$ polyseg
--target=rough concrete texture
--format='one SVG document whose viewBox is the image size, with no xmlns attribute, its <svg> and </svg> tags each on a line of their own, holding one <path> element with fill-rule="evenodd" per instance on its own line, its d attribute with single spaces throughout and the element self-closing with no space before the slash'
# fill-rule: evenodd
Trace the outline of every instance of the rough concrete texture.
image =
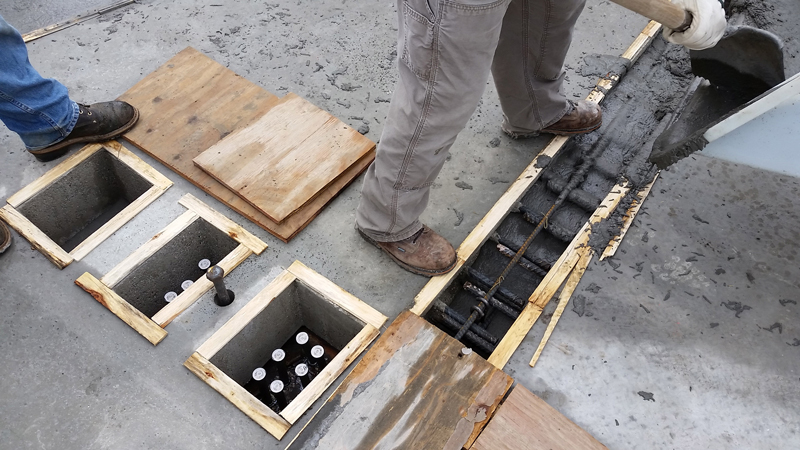
<svg viewBox="0 0 800 450">
<path fill-rule="evenodd" d="M 361 181 L 348 188 L 290 244 L 283 244 L 137 150 L 133 150 L 176 183 L 171 189 L 83 260 L 59 271 L 15 233 L 15 243 L 0 258 L 0 283 L 6 296 L 0 304 L 0 352 L 5 360 L 0 371 L 0 407 L 5 413 L 0 430 L 2 448 L 120 449 L 161 448 L 282 448 L 308 419 L 307 413 L 280 443 L 180 365 L 210 335 L 296 258 L 392 318 L 408 307 L 426 280 L 405 272 L 357 236 L 352 227 Z M 798 448 L 797 382 L 800 370 L 797 293 L 797 180 L 694 156 L 682 162 L 663 177 L 613 262 L 592 265 L 575 298 L 581 316 L 567 310 L 535 370 L 527 367 L 541 323 L 508 365 L 506 371 L 611 448 L 755 448 Z M 94 102 L 116 97 L 189 44 L 275 94 L 298 93 L 355 127 L 369 126 L 368 137 L 379 140 L 395 78 L 396 12 L 392 2 L 302 1 L 279 4 L 148 0 L 28 44 L 33 62 L 40 72 L 65 82 L 75 100 Z M 72 283 L 84 270 L 101 276 L 185 210 L 176 200 L 190 191 L 270 244 L 262 256 L 249 258 L 227 278 L 238 299 L 228 308 L 215 307 L 210 293 L 166 328 L 170 335 L 155 348 Z M 453 242 L 460 243 L 549 138 L 513 142 L 499 132 L 500 110 L 491 82 L 480 106 L 454 146 L 452 157 L 439 177 L 423 220 Z M 573 98 L 586 96 L 596 77 L 580 75 L 581 57 L 594 54 L 620 55 L 647 22 L 612 4 L 591 0 L 581 19 L 567 63 L 567 93 Z M 17 136 L 0 129 L 0 198 L 7 198 L 57 164 L 40 164 L 27 154 Z M 38 13 L 19 0 L 0 3 L 0 13 L 18 27 Z M 59 12 L 57 2 L 41 2 L 49 12 Z"/>
</svg>

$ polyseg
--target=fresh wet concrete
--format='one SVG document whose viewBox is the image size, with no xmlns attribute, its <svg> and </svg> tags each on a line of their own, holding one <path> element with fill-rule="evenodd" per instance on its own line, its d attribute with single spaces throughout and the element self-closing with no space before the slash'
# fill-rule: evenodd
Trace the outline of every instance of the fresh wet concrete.
<svg viewBox="0 0 800 450">
<path fill-rule="evenodd" d="M 282 448 L 310 417 L 307 413 L 280 443 L 181 365 L 185 359 L 248 300 L 297 258 L 391 318 L 408 308 L 426 279 L 407 273 L 360 238 L 352 228 L 361 179 L 347 189 L 289 244 L 284 244 L 139 151 L 133 151 L 175 183 L 166 193 L 80 262 L 60 271 L 14 232 L 14 244 L 0 258 L 0 284 L 5 295 L 0 304 L 0 353 L 6 359 L 0 370 L 0 407 L 6 413 L 0 427 L 0 447 L 9 449 Z M 592 264 L 534 370 L 527 366 L 545 326 L 540 322 L 506 367 L 507 372 L 612 449 L 799 448 L 800 312 L 798 293 L 798 179 L 713 160 L 698 153 L 663 174 L 614 259 Z M 147 0 L 28 44 L 36 69 L 65 83 L 76 100 L 90 102 L 113 99 L 189 44 L 276 95 L 296 92 L 355 127 L 369 126 L 368 138 L 379 140 L 395 79 L 396 12 L 392 2 L 312 1 L 265 4 L 221 0 L 204 4 Z M 185 210 L 176 201 L 188 191 L 270 244 L 261 256 L 251 256 L 226 279 L 238 299 L 227 309 L 215 306 L 211 292 L 167 327 L 169 335 L 155 348 L 73 283 L 85 270 L 100 277 Z M 461 242 L 549 138 L 513 142 L 499 131 L 500 107 L 491 82 L 475 114 L 459 137 L 434 189 L 423 220 L 455 244 Z M 620 55 L 647 22 L 608 2 L 590 1 L 579 23 L 567 64 L 569 98 L 585 97 L 597 76 L 581 74 L 581 57 L 597 54 Z M 2 127 L 0 134 L 0 198 L 5 199 L 58 163 L 36 163 L 13 134 Z M 25 19 L 24 2 L 13 0 L 0 4 L 0 13 L 15 25 L 10 11 Z M 787 56 L 787 76 L 800 70 L 800 60 Z M 42 2 L 56 12 L 57 2 Z M 786 28 L 787 19 L 771 23 Z"/>
</svg>

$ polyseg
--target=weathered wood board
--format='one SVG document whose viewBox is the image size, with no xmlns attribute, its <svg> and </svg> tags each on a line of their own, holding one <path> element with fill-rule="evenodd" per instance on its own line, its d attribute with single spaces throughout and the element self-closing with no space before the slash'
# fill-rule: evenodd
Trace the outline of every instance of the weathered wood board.
<svg viewBox="0 0 800 450">
<path fill-rule="evenodd" d="M 131 103 L 140 110 L 140 121 L 123 137 L 203 190 L 287 243 L 301 230 L 345 187 L 367 168 L 374 157 L 374 150 L 349 168 L 316 197 L 279 225 L 193 164 L 193 159 L 229 134 L 254 122 L 278 103 L 279 98 L 245 79 L 192 48 L 186 48 L 123 94 L 119 99 Z"/>
<path fill-rule="evenodd" d="M 483 427 L 511 385 L 513 379 L 475 354 L 459 356 L 463 345 L 415 314 L 406 311 L 395 320 L 331 397 L 288 448 L 295 449 L 443 449 L 458 450 L 471 444 L 473 438 Z"/>
<path fill-rule="evenodd" d="M 499 407 L 483 431 L 478 437 L 471 449 L 472 450 L 608 450 L 605 446 L 598 442 L 595 438 L 554 409 L 541 399 L 520 385 L 516 385 L 508 397 Z"/>
<path fill-rule="evenodd" d="M 319 193 L 349 167 L 370 152 L 374 143 L 330 114 L 295 94 L 289 93 L 264 115 L 248 126 L 237 130 L 193 159 L 194 163 L 273 220 L 280 223 Z"/>
</svg>

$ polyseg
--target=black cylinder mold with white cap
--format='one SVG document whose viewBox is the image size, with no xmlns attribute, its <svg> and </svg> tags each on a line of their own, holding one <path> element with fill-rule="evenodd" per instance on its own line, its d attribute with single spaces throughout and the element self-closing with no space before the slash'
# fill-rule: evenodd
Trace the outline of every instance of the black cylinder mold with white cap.
<svg viewBox="0 0 800 450">
<path fill-rule="evenodd" d="M 309 373 L 309 369 L 307 365 L 300 363 L 295 368 L 295 374 L 301 382 L 302 388 L 306 388 L 311 382 L 311 378 Z"/>
<path fill-rule="evenodd" d="M 270 392 L 274 397 L 277 403 L 278 407 L 282 409 L 286 407 L 287 404 L 286 397 L 284 390 L 284 383 L 280 380 L 273 380 L 270 385 Z"/>
</svg>

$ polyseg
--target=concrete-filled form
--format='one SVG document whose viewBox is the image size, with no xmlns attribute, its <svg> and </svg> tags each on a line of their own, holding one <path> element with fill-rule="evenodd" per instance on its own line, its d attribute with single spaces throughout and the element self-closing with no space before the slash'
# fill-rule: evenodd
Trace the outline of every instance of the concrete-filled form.
<svg viewBox="0 0 800 450">
<path fill-rule="evenodd" d="M 44 175 L 9 198 L 6 206 L 0 209 L 0 216 L 57 266 L 62 269 L 75 260 L 80 260 L 157 198 L 173 183 L 117 142 L 110 141 L 100 144 L 94 144 L 87 146 L 49 171 Z"/>
<path fill-rule="evenodd" d="M 301 263 L 297 261 L 271 282 L 207 340 L 184 364 L 190 370 L 276 438 L 281 439 L 289 429 L 377 336 L 387 318 L 377 311 Z M 261 367 L 274 351 L 288 341 L 301 326 L 306 327 L 336 349 L 338 353 L 279 414 L 274 411 L 245 388 L 255 368 Z"/>
<path fill-rule="evenodd" d="M 217 265 L 223 269 L 225 276 L 252 254 L 261 254 L 267 247 L 265 243 L 229 219 L 198 200 L 188 193 L 178 202 L 188 209 L 165 228 L 126 258 L 99 280 L 87 272 L 76 280 L 76 284 L 88 292 L 99 302 L 156 346 L 167 334 L 165 327 L 209 290 L 214 285 L 205 275 L 200 262 L 207 259 L 203 266 Z"/>
</svg>

